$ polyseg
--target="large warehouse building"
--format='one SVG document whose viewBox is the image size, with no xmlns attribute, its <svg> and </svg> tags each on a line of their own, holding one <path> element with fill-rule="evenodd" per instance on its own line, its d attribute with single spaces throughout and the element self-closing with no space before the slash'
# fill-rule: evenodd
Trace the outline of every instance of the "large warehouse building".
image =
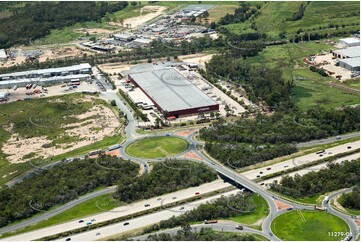
<svg viewBox="0 0 361 242">
<path fill-rule="evenodd" d="M 0 88 L 12 88 L 15 84 L 19 87 L 25 86 L 28 84 L 37 83 L 35 84 L 44 85 L 53 84 L 70 81 L 74 79 L 85 80 L 89 78 L 89 74 L 92 72 L 90 64 L 86 63 L 82 64 L 64 67 L 43 69 L 3 74 L 0 75 Z"/>
<path fill-rule="evenodd" d="M 219 104 L 218 104 L 199 89 L 173 68 L 166 68 L 168 69 L 153 70 L 144 72 L 129 74 L 128 76 L 130 81 L 144 92 L 152 101 L 156 107 L 168 117 L 173 117 L 177 118 L 183 116 L 191 115 L 219 110 Z"/>
</svg>

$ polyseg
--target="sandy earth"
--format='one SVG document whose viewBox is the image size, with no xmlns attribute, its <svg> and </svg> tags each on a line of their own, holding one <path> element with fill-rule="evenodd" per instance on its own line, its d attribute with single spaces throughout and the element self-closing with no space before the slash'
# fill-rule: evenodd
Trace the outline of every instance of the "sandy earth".
<svg viewBox="0 0 361 242">
<path fill-rule="evenodd" d="M 90 34 L 108 34 L 114 32 L 111 30 L 96 28 L 78 28 L 80 29 L 75 29 L 74 32 L 77 33 L 86 34 L 88 32 Z"/>
<path fill-rule="evenodd" d="M 195 132 L 198 130 L 188 130 L 184 131 L 178 131 L 173 134 L 181 136 L 186 137 L 190 134 Z"/>
<path fill-rule="evenodd" d="M 195 54 L 193 55 L 189 55 L 177 57 L 181 60 L 185 62 L 192 62 L 203 66 L 204 67 L 206 62 L 210 61 L 212 57 L 215 54 L 206 54 L 208 55 L 202 54 Z"/>
<path fill-rule="evenodd" d="M 185 158 L 189 158 L 197 160 L 202 160 L 198 155 L 193 152 L 189 152 L 183 155 Z"/>
<path fill-rule="evenodd" d="M 277 200 L 274 200 L 274 201 L 276 205 L 278 210 L 287 209 L 285 208 L 290 208 L 291 206 L 287 204 L 281 202 Z"/>
<path fill-rule="evenodd" d="M 162 6 L 145 6 L 139 11 L 144 12 L 151 12 L 144 15 L 139 16 L 131 18 L 125 19 L 124 20 L 123 24 L 116 22 L 109 22 L 108 24 L 112 25 L 123 26 L 127 26 L 127 24 L 130 24 L 130 29 L 134 29 L 139 26 L 162 14 L 167 8 Z"/>
<path fill-rule="evenodd" d="M 131 67 L 135 65 L 120 63 L 110 63 L 108 64 L 104 64 L 98 65 L 98 69 L 99 68 L 103 71 L 112 74 L 115 72 L 117 73 L 121 72 L 125 70 L 129 70 L 130 68 Z"/>
<path fill-rule="evenodd" d="M 78 138 L 78 141 L 64 144 L 60 144 L 49 148 L 43 148 L 42 145 L 53 142 L 46 137 L 23 138 L 15 133 L 3 144 L 2 151 L 8 156 L 7 159 L 10 163 L 20 163 L 28 161 L 21 158 L 31 152 L 36 153 L 36 157 L 42 156 L 45 158 L 61 154 L 96 142 L 101 140 L 108 136 L 112 135 L 114 131 L 120 124 L 115 115 L 109 108 L 102 106 L 95 106 L 85 113 L 76 117 L 83 119 L 96 115 L 100 115 L 101 118 L 88 119 L 81 122 L 68 125 L 68 129 L 65 130 L 64 134 Z M 29 159 L 36 158 L 33 157 Z"/>
</svg>

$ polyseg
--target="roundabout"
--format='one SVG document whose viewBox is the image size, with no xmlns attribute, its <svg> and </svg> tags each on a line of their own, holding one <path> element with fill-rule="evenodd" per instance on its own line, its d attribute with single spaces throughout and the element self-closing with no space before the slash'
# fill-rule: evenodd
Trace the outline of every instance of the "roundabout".
<svg viewBox="0 0 361 242">
<path fill-rule="evenodd" d="M 126 147 L 125 152 L 130 156 L 140 158 L 152 159 L 168 157 L 174 156 L 183 152 L 188 149 L 189 145 L 187 141 L 181 138 L 169 136 L 160 136 L 158 137 L 149 137 L 137 140 L 130 144 Z"/>
<path fill-rule="evenodd" d="M 278 238 L 282 240 L 293 241 L 339 241 L 343 239 L 347 236 L 349 232 L 349 228 L 346 222 L 340 218 L 334 215 L 324 212 L 320 211 L 300 210 L 296 210 L 284 213 L 275 218 L 272 222 L 271 227 L 273 232 Z"/>
</svg>

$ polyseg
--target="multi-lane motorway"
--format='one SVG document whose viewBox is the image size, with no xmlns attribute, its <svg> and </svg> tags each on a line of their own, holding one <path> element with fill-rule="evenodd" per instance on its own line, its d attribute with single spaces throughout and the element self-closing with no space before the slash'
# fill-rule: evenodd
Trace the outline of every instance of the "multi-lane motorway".
<svg viewBox="0 0 361 242">
<path fill-rule="evenodd" d="M 271 165 L 271 169 L 260 168 L 240 174 L 231 169 L 213 161 L 197 149 L 197 145 L 203 144 L 203 142 L 194 140 L 194 134 L 191 134 L 186 137 L 180 137 L 188 140 L 189 146 L 186 152 L 193 152 L 199 157 L 201 161 L 217 171 L 217 172 L 233 181 L 235 185 L 239 185 L 248 189 L 260 195 L 267 201 L 270 211 L 269 215 L 263 220 L 261 234 L 266 237 L 272 240 L 279 240 L 276 236 L 272 234 L 271 227 L 272 220 L 277 216 L 287 211 L 285 209 L 278 210 L 274 199 L 298 209 L 313 209 L 313 207 L 301 205 L 277 198 L 264 187 L 250 180 L 262 174 L 266 175 L 277 171 L 286 170 L 305 163 L 320 159 L 320 155 L 310 154 L 309 156 L 286 161 L 277 164 Z M 216 198 L 219 195 L 198 201 L 191 204 L 184 205 L 184 210 L 165 210 L 151 214 L 136 218 L 125 227 L 123 223 L 118 223 L 72 236 L 72 240 L 95 240 L 154 223 L 172 216 L 181 214 L 191 207 L 206 201 Z M 156 162 L 160 160 L 149 160 L 131 157 L 125 153 L 126 146 L 138 139 L 155 135 L 141 135 L 136 132 L 137 122 L 132 113 L 118 96 L 115 91 L 109 89 L 109 85 L 105 84 L 107 91 L 100 94 L 100 97 L 108 101 L 115 100 L 118 108 L 127 115 L 128 124 L 125 128 L 126 137 L 127 139 L 120 151 L 121 156 L 126 159 L 130 159 L 144 166 L 147 172 L 149 167 L 148 161 Z M 76 220 L 71 222 L 35 231 L 12 237 L 6 238 L 6 240 L 25 240 L 38 239 L 42 237 L 77 228 L 85 225 L 80 225 Z M 127 214 L 143 210 L 145 203 L 154 205 L 161 201 L 165 204 L 193 196 L 194 196 L 192 188 L 187 191 L 181 191 L 163 197 L 163 199 L 154 201 L 156 198 L 131 204 L 131 208 L 126 209 Z M 71 204 L 67 204 L 37 217 L 32 220 L 27 220 L 11 227 L 1 228 L 0 233 L 13 230 L 48 218 L 68 209 L 81 201 L 85 200 L 90 197 L 88 195 L 75 201 Z M 328 156 L 356 149 L 360 146 L 359 141 L 343 145 L 328 149 L 324 156 Z M 354 237 L 355 238 L 359 232 L 355 221 L 348 216 L 330 209 L 331 213 L 342 218 L 347 222 Z M 300 147 L 312 146 L 322 143 L 329 143 L 333 142 L 337 139 L 333 137 L 319 141 L 313 141 L 297 145 Z M 109 216 L 101 215 L 96 215 L 101 217 L 97 218 L 95 222 L 109 220 Z M 353 137 L 357 137 L 360 133 L 354 133 L 341 136 L 342 139 Z M 111 192 L 113 188 L 106 188 L 109 190 L 104 190 L 98 191 L 102 194 Z M 200 192 L 210 191 L 206 188 L 199 188 Z M 224 225 L 218 225 L 214 227 L 225 229 Z M 216 190 L 226 185 L 222 182 L 219 188 L 215 186 Z M 359 157 L 358 153 L 357 155 L 350 156 L 350 158 Z M 164 134 L 156 134 L 161 137 Z M 181 157 L 183 153 L 175 157 Z M 315 170 L 323 166 L 314 168 Z M 168 196 L 172 198 L 164 199 Z"/>
</svg>

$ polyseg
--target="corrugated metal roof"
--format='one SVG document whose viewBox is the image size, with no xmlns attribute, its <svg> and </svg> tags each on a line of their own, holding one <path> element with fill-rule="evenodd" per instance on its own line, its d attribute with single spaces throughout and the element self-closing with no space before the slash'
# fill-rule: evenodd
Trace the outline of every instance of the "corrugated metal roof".
<svg viewBox="0 0 361 242">
<path fill-rule="evenodd" d="M 0 81 L 0 86 L 3 85 L 13 85 L 25 83 L 41 82 L 48 83 L 46 82 L 51 82 L 59 80 L 59 81 L 63 81 L 80 78 L 86 78 L 90 76 L 87 74 L 78 74 L 76 75 L 59 76 L 44 78 L 27 78 L 11 80 L 6 80 Z"/>
<path fill-rule="evenodd" d="M 58 73 L 72 71 L 79 71 L 85 69 L 91 69 L 91 65 L 87 63 L 82 64 L 76 65 L 66 67 L 52 68 L 36 70 L 25 71 L 12 73 L 2 74 L 1 73 L 0 77 L 6 77 L 10 76 L 15 77 L 22 76 L 35 75 L 39 75 L 53 73 Z"/>
<path fill-rule="evenodd" d="M 360 65 L 360 58 L 358 57 L 353 58 L 341 59 L 340 62 L 342 62 L 351 66 L 352 67 L 359 67 Z"/>
<path fill-rule="evenodd" d="M 350 47 L 342 49 L 336 50 L 333 52 L 339 54 L 343 56 L 346 56 L 351 58 L 355 57 L 359 57 L 360 55 L 360 47 L 358 46 L 353 46 L 355 47 Z"/>
<path fill-rule="evenodd" d="M 185 110 L 193 108 L 199 108 L 218 104 L 199 89 L 173 68 L 168 69 L 154 70 L 153 71 L 130 74 L 130 77 L 163 109 L 167 111 L 174 111 Z"/>
<path fill-rule="evenodd" d="M 348 44 L 351 44 L 360 43 L 360 40 L 356 38 L 351 37 L 349 38 L 340 39 L 340 41 L 344 42 Z"/>
</svg>

